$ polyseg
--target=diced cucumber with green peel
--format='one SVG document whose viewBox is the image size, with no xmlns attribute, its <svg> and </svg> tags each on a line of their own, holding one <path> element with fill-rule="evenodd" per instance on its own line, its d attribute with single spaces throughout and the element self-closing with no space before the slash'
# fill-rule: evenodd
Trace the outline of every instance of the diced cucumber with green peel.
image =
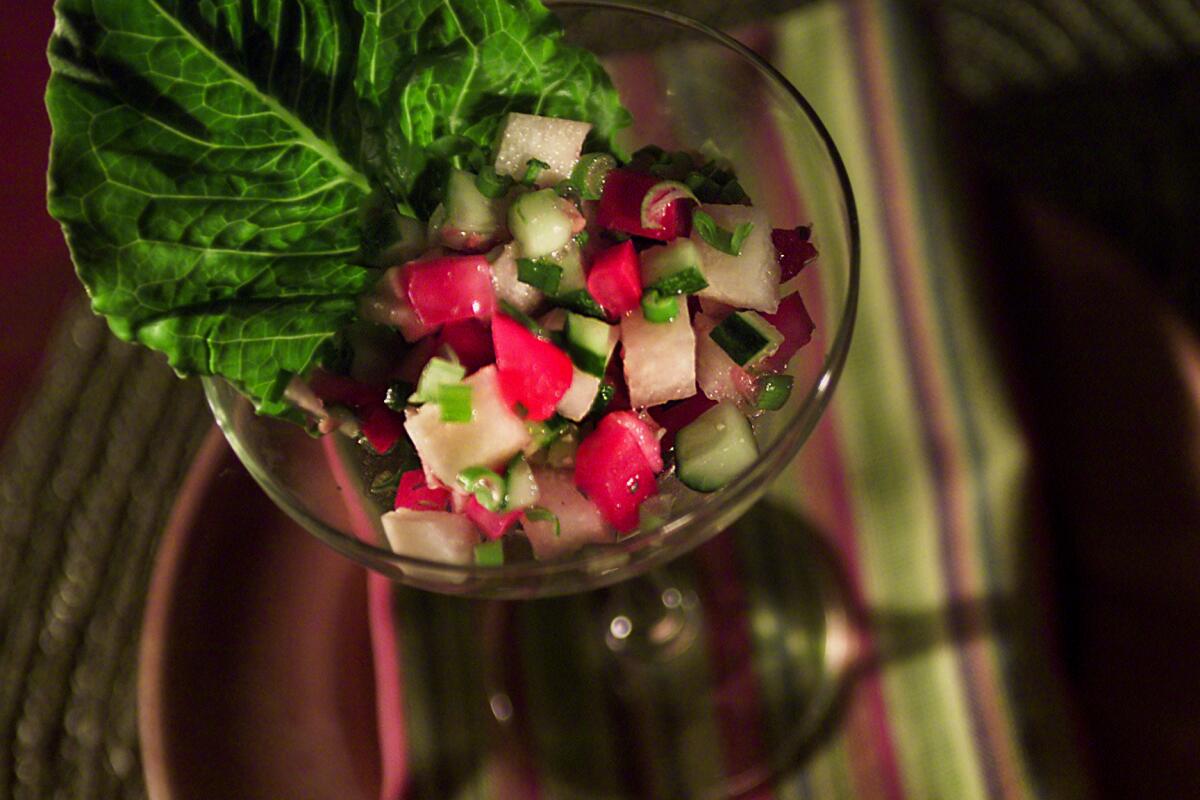
<svg viewBox="0 0 1200 800">
<path fill-rule="evenodd" d="M 569 243 L 573 235 L 571 219 L 561 206 L 562 201 L 551 188 L 522 194 L 513 201 L 508 213 L 508 227 L 520 246 L 522 255 L 530 259 L 548 255 L 562 248 Z"/>
<path fill-rule="evenodd" d="M 619 328 L 597 319 L 572 312 L 567 312 L 565 324 L 565 337 L 567 353 L 578 368 L 594 376 L 603 376 L 619 338 Z"/>
<path fill-rule="evenodd" d="M 509 464 L 506 474 L 506 493 L 505 506 L 506 510 L 523 509 L 535 505 L 539 498 L 539 490 L 531 468 L 526 458 L 519 453 Z"/>
<path fill-rule="evenodd" d="M 784 339 L 783 334 L 753 310 L 731 313 L 715 327 L 709 335 L 730 357 L 737 364 L 745 368 L 752 368 L 777 351 Z"/>
<path fill-rule="evenodd" d="M 638 409 L 688 397 L 696 393 L 696 340 L 687 314 L 681 314 L 672 322 L 660 323 L 648 321 L 640 308 L 622 318 L 621 324 L 621 338 L 623 349 L 623 369 L 632 407 Z"/>
<path fill-rule="evenodd" d="M 675 443 L 677 474 L 683 484 L 697 491 L 710 492 L 723 488 L 756 462 L 758 455 L 758 446 L 749 421 L 733 403 L 721 402 L 701 415 L 677 433 Z"/>
<path fill-rule="evenodd" d="M 641 269 L 643 286 L 648 290 L 655 290 L 661 295 L 680 295 L 697 293 L 708 286 L 708 282 L 704 275 L 699 251 L 691 240 L 679 238 L 665 246 L 651 248 L 641 254 Z"/>
<path fill-rule="evenodd" d="M 453 170 L 448 180 L 444 202 L 445 211 L 444 226 L 469 234 L 476 234 L 484 238 L 493 237 L 503 224 L 502 207 L 500 203 L 487 197 L 478 190 L 475 175 L 461 170 Z"/>
</svg>

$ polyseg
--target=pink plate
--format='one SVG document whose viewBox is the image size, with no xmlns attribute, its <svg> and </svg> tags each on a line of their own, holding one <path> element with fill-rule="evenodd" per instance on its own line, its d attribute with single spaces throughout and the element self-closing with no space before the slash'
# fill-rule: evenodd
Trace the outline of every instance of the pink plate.
<svg viewBox="0 0 1200 800">
<path fill-rule="evenodd" d="M 160 547 L 145 614 L 139 666 L 139 724 L 146 780 L 152 800 L 303 797 L 347 800 L 378 797 L 380 773 L 364 571 L 307 535 L 272 504 L 241 466 L 218 430 L 214 427 L 187 476 Z"/>
</svg>

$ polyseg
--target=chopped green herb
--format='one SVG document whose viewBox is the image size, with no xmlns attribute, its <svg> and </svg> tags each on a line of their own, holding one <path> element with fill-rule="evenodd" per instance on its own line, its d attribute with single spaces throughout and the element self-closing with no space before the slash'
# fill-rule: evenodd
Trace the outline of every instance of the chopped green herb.
<svg viewBox="0 0 1200 800">
<path fill-rule="evenodd" d="M 535 506 L 523 513 L 527 520 L 538 522 L 552 522 L 554 526 L 554 536 L 558 538 L 561 534 L 561 525 L 557 516 L 547 508 L 539 506 Z"/>
<path fill-rule="evenodd" d="M 415 403 L 437 402 L 440 387 L 446 384 L 455 384 L 463 380 L 466 374 L 465 368 L 459 363 L 438 357 L 433 357 L 426 365 L 421 374 L 416 392 L 409 396 L 408 402 Z"/>
<path fill-rule="evenodd" d="M 475 184 L 480 193 L 490 199 L 496 199 L 505 195 L 514 183 L 511 177 L 504 175 L 499 175 L 491 165 L 483 167 L 476 177 Z"/>
<path fill-rule="evenodd" d="M 492 470 L 482 467 L 472 467 L 464 470 L 458 475 L 457 482 L 464 491 L 474 495 L 477 501 L 485 508 L 490 511 L 499 511 L 503 506 L 506 494 L 506 487 L 504 479 Z"/>
<path fill-rule="evenodd" d="M 538 259 L 518 258 L 517 262 L 518 270 L 518 280 L 551 295 L 557 292 L 563 273 L 562 267 L 551 261 L 544 259 Z"/>
<path fill-rule="evenodd" d="M 731 256 L 740 256 L 742 247 L 745 241 L 753 231 L 755 224 L 747 222 L 738 225 L 735 231 L 731 232 L 719 226 L 709 214 L 697 209 L 693 214 L 693 226 L 704 241 L 714 248 Z"/>
<path fill-rule="evenodd" d="M 582 248 L 587 244 L 590 239 L 589 233 L 585 230 L 575 236 L 574 240 L 577 247 Z"/>
<path fill-rule="evenodd" d="M 757 407 L 764 410 L 777 410 L 783 406 L 789 398 L 794 384 L 794 379 L 792 375 L 773 374 L 762 377 L 759 382 L 759 395 L 757 401 Z"/>
<path fill-rule="evenodd" d="M 642 312 L 647 321 L 654 323 L 668 323 L 673 321 L 679 316 L 680 308 L 678 296 L 674 295 L 665 295 L 654 289 L 645 292 L 641 301 Z"/>
<path fill-rule="evenodd" d="M 443 384 L 437 389 L 437 402 L 440 408 L 441 422 L 460 423 L 470 422 L 473 418 L 472 397 L 472 388 L 469 384 L 461 383 Z"/>
<path fill-rule="evenodd" d="M 540 173 L 545 170 L 550 168 L 550 164 L 535 158 L 531 158 L 526 165 L 526 169 L 521 181 L 526 186 L 534 186 Z"/>
<path fill-rule="evenodd" d="M 476 546 L 474 550 L 474 561 L 477 566 L 490 567 L 495 567 L 502 566 L 505 562 L 502 538 L 490 541 L 481 543 Z"/>
<path fill-rule="evenodd" d="M 616 160 L 612 155 L 605 153 L 590 153 L 582 156 L 573 170 L 570 181 L 584 200 L 596 200 L 600 199 L 605 181 L 609 172 L 616 167 Z"/>
</svg>

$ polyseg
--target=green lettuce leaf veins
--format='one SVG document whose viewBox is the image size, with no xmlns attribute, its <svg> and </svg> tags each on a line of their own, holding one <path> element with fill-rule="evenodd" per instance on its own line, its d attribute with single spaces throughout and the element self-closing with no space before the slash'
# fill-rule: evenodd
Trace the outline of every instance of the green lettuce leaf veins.
<svg viewBox="0 0 1200 800">
<path fill-rule="evenodd" d="M 467 150 L 490 147 L 505 114 L 518 111 L 590 121 L 596 146 L 611 147 L 613 135 L 630 120 L 605 72 L 591 53 L 564 43 L 559 22 L 536 0 L 58 0 L 49 52 L 53 73 L 45 96 L 53 127 L 49 181 L 49 210 L 62 223 L 81 281 L 117 336 L 161 350 L 180 374 L 220 375 L 232 381 L 266 413 L 283 413 L 285 383 L 336 349 L 338 335 L 356 316 L 357 298 L 379 275 L 361 262 L 362 212 L 370 198 L 387 197 L 404 213 L 421 215 L 433 207 L 428 188 Z"/>
</svg>

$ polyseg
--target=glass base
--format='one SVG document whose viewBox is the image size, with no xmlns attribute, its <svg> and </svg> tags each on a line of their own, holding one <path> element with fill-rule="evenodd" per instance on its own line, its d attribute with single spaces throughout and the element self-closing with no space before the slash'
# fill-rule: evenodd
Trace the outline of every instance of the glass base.
<svg viewBox="0 0 1200 800">
<path fill-rule="evenodd" d="M 836 560 L 794 516 L 759 508 L 737 526 L 666 569 L 606 590 L 574 598 L 492 606 L 489 625 L 492 659 L 487 688 L 493 718 L 511 755 L 529 766 L 549 796 L 703 798 L 733 797 L 780 778 L 799 767 L 834 719 L 852 657 L 852 636 Z"/>
</svg>

